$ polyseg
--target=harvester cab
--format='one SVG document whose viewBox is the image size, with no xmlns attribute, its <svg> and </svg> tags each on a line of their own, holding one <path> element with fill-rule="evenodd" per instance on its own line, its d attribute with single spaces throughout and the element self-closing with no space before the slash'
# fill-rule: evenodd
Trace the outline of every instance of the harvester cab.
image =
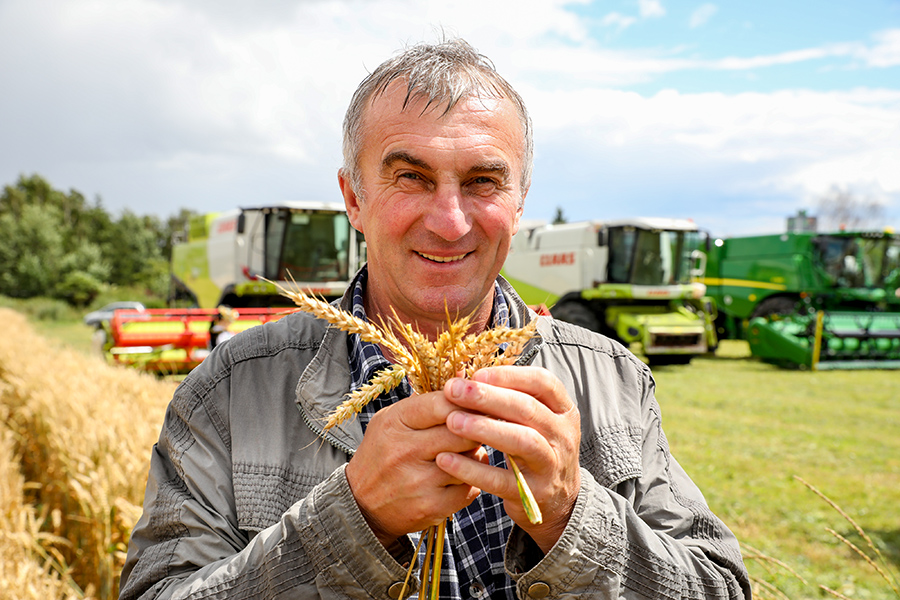
<svg viewBox="0 0 900 600">
<path fill-rule="evenodd" d="M 281 294 L 279 287 L 329 299 L 339 298 L 366 257 L 363 237 L 351 227 L 343 203 L 309 202 L 287 202 L 252 208 L 242 208 L 193 218 L 185 238 L 173 246 L 172 267 L 173 296 L 190 298 L 191 308 L 147 310 L 142 313 L 117 311 L 109 322 L 104 350 L 109 361 L 159 373 L 174 374 L 190 371 L 206 356 L 211 322 L 222 305 L 237 309 L 239 315 L 232 327 L 238 331 L 281 317 L 293 304 Z"/>
<path fill-rule="evenodd" d="M 592 221 L 558 224 L 521 224 L 502 272 L 528 304 L 550 306 L 552 316 L 605 334 L 628 345 L 637 344 L 651 364 L 685 364 L 694 356 L 712 351 L 717 344 L 713 323 L 715 306 L 704 295 L 705 286 L 694 281 L 704 270 L 706 260 L 702 234 L 691 220 L 638 218 L 613 221 Z"/>
<path fill-rule="evenodd" d="M 340 297 L 364 259 L 364 243 L 361 235 L 351 227 L 343 203 L 309 202 L 287 202 L 282 204 L 240 209 L 198 217 L 192 222 L 187 242 L 173 246 L 172 273 L 174 286 L 194 297 L 196 306 L 211 308 L 223 304 L 235 307 L 263 307 L 285 305 L 289 302 L 279 293 L 277 285 L 330 299 Z"/>
<path fill-rule="evenodd" d="M 721 335 L 744 338 L 749 342 L 752 355 L 782 366 L 818 369 L 900 368 L 900 237 L 888 232 L 840 232 L 824 234 L 807 232 L 717 240 L 711 255 L 709 271 L 704 281 L 719 306 L 719 331 Z"/>
</svg>

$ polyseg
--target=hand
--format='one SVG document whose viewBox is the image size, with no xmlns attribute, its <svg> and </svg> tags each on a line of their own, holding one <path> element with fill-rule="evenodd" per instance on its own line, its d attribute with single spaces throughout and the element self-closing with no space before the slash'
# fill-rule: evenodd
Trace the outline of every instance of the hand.
<svg viewBox="0 0 900 600">
<path fill-rule="evenodd" d="M 459 411 L 459 407 L 447 401 L 443 392 L 434 392 L 407 398 L 380 410 L 370 420 L 362 443 L 348 464 L 345 472 L 351 489 L 364 517 L 379 540 L 387 547 L 400 536 L 432 526 L 471 503 L 479 495 L 480 490 L 456 478 L 436 466 L 435 457 L 442 453 L 450 453 L 476 463 L 488 461 L 487 453 L 480 443 L 460 437 L 450 432 L 445 423 L 449 413 Z"/>
<path fill-rule="evenodd" d="M 513 471 L 494 467 L 454 452 L 443 452 L 437 455 L 436 464 L 450 476 L 503 499 L 506 513 L 532 537 L 545 553 L 557 542 L 569 520 L 580 488 L 579 451 L 581 433 L 579 413 L 560 381 L 548 371 L 538 367 L 509 366 L 484 369 L 475 373 L 472 380 L 451 379 L 444 388 L 445 397 L 459 408 L 447 416 L 447 428 L 451 434 L 485 444 L 515 457 L 543 513 L 543 524 L 532 525 L 524 513 Z"/>
</svg>

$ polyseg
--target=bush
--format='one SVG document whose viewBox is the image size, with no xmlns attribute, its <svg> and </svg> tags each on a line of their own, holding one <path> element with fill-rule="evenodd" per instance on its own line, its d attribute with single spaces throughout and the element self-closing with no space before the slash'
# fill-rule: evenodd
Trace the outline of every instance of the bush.
<svg viewBox="0 0 900 600">
<path fill-rule="evenodd" d="M 29 318 L 42 321 L 72 321 L 81 319 L 81 313 L 64 301 L 56 298 L 39 297 L 27 299 L 13 298 L 0 295 L 0 307 L 11 308 L 19 312 L 26 314 Z"/>
<path fill-rule="evenodd" d="M 88 305 L 100 292 L 102 288 L 102 283 L 89 274 L 82 271 L 75 271 L 67 274 L 57 289 L 57 293 L 75 307 L 83 307 Z"/>
</svg>

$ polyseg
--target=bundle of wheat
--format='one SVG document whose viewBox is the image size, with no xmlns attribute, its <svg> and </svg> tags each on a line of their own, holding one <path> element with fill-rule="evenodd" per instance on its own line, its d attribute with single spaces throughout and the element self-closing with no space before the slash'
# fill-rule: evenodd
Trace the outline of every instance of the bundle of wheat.
<svg viewBox="0 0 900 600">
<path fill-rule="evenodd" d="M 448 312 L 446 329 L 433 342 L 410 325 L 400 321 L 396 314 L 380 327 L 359 319 L 324 301 L 295 290 L 280 289 L 282 294 L 293 301 L 301 310 L 324 320 L 344 331 L 360 335 L 363 340 L 378 344 L 388 351 L 395 364 L 379 373 L 363 387 L 349 394 L 347 400 L 338 407 L 325 424 L 326 431 L 355 416 L 368 403 L 386 391 L 395 388 L 406 378 L 416 395 L 439 390 L 452 378 L 461 375 L 468 378 L 480 369 L 494 366 L 514 364 L 536 331 L 536 318 L 523 328 L 496 327 L 479 333 L 469 333 L 471 323 L 469 318 L 451 319 Z M 426 543 L 425 559 L 422 564 L 419 596 L 424 597 L 425 590 L 433 600 L 438 596 L 444 534 L 447 520 L 420 535 L 419 545 Z M 507 456 L 507 461 L 515 475 L 520 496 L 531 523 L 540 524 L 542 519 L 539 507 L 513 456 Z M 407 577 L 407 586 L 412 569 L 412 564 Z"/>
</svg>

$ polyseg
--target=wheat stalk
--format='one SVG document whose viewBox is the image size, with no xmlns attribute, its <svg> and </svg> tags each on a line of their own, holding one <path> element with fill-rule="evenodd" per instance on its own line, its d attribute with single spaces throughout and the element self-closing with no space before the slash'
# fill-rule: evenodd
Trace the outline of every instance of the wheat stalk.
<svg viewBox="0 0 900 600">
<path fill-rule="evenodd" d="M 830 506 L 849 523 L 883 565 L 888 565 L 885 557 L 862 527 L 834 501 L 813 485 L 795 474 L 794 478 L 818 496 Z M 877 564 L 875 560 L 852 543 L 832 530 L 828 529 L 831 534 L 848 546 L 867 561 L 885 581 L 896 595 L 900 598 L 900 589 L 895 578 Z M 825 589 L 831 593 L 833 591 Z"/>
</svg>

